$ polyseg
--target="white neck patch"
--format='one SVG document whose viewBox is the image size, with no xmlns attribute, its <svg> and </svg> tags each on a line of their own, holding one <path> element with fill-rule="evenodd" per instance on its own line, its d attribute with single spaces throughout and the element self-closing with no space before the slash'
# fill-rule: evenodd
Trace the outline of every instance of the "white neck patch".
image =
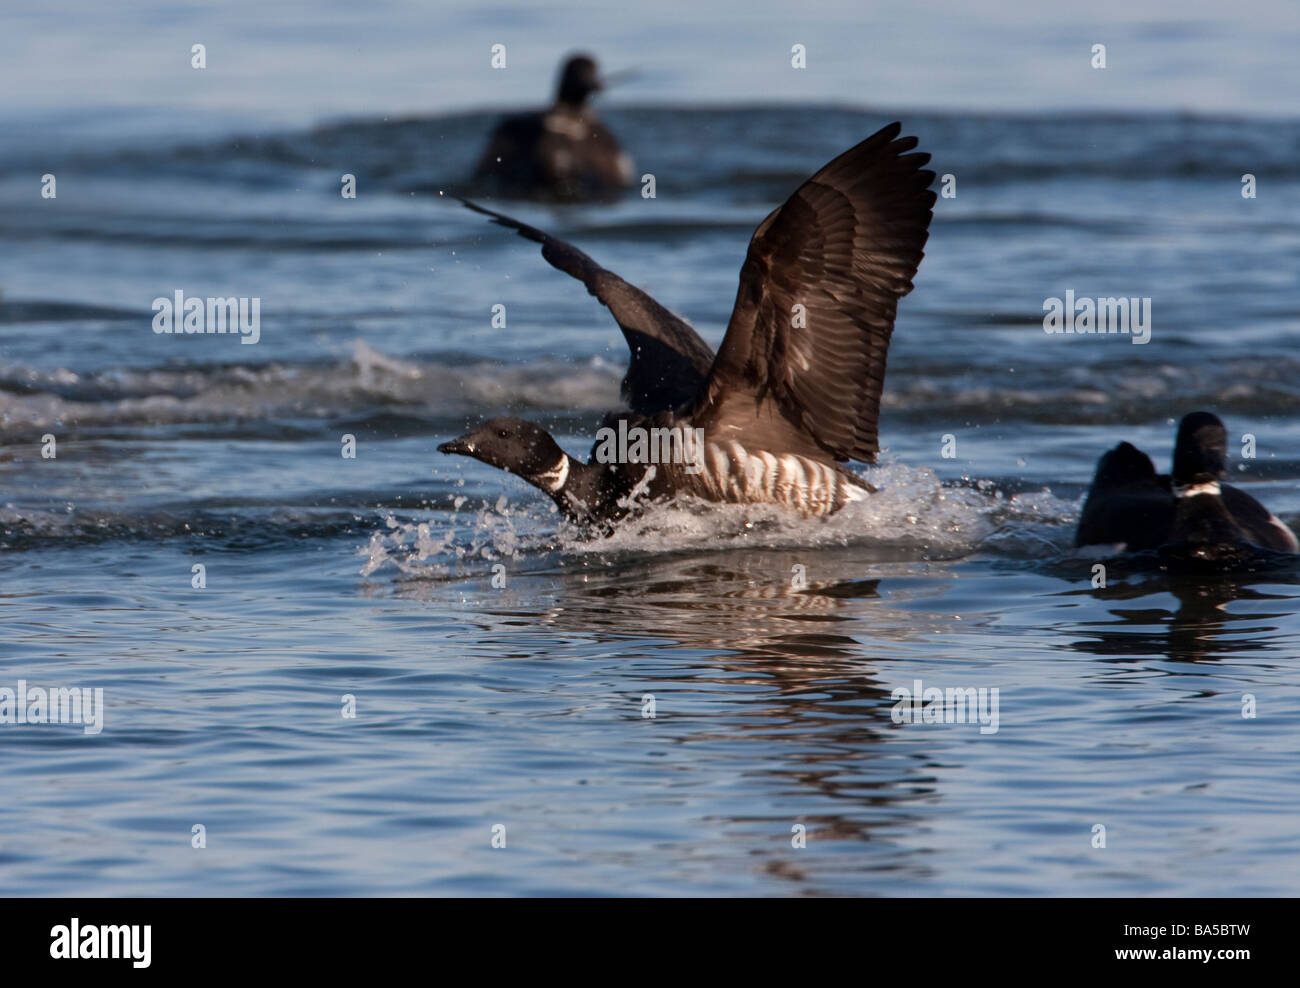
<svg viewBox="0 0 1300 988">
<path fill-rule="evenodd" d="M 557 492 L 565 485 L 569 476 L 570 468 L 568 455 L 562 453 L 561 458 L 557 465 L 549 470 L 537 475 L 532 479 L 549 493 Z"/>
<path fill-rule="evenodd" d="M 1182 488 L 1178 492 L 1178 496 L 1183 498 L 1206 494 L 1213 496 L 1221 496 L 1221 484 L 1216 480 L 1199 484 L 1195 484 Z"/>
</svg>

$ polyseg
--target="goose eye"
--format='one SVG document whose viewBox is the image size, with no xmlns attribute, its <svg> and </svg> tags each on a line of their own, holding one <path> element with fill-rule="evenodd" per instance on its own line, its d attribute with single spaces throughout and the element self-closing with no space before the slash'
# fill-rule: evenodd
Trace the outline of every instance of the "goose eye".
<svg viewBox="0 0 1300 988">
<path fill-rule="evenodd" d="M 505 430 L 499 430 L 498 433 L 499 438 L 504 439 L 508 439 L 508 432 Z"/>
</svg>

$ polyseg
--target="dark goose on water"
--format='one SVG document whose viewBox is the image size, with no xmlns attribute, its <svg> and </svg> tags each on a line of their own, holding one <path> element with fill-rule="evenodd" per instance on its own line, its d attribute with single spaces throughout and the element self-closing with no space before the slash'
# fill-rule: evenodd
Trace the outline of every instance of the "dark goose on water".
<svg viewBox="0 0 1300 988">
<path fill-rule="evenodd" d="M 547 493 L 568 517 L 579 522 L 611 522 L 645 501 L 687 494 L 709 501 L 782 504 L 806 515 L 825 515 L 868 493 L 870 485 L 840 465 L 849 460 L 873 462 L 878 452 L 877 423 L 887 352 L 899 298 L 908 293 L 921 259 L 935 200 L 927 154 L 912 153 L 917 139 L 899 136 L 901 124 L 893 123 L 831 161 L 761 222 L 750 241 L 730 322 L 716 357 L 687 324 L 571 246 L 505 216 L 478 209 L 542 245 L 548 261 L 578 278 L 609 308 L 624 331 L 632 355 L 623 391 L 631 409 L 620 426 L 679 437 L 690 458 L 596 462 L 600 439 L 588 464 L 569 456 L 538 425 L 511 418 L 494 419 L 438 450 L 470 456 L 517 475 Z"/>
<path fill-rule="evenodd" d="M 1197 554 L 1205 557 L 1208 547 L 1255 546 L 1281 553 L 1296 553 L 1300 547 L 1292 530 L 1248 493 L 1220 481 L 1227 475 L 1227 432 L 1221 420 L 1210 412 L 1200 411 L 1187 414 L 1180 423 L 1173 452 L 1172 474 L 1158 476 L 1150 457 L 1125 441 L 1102 456 L 1083 508 L 1075 539 L 1077 546 L 1118 544 L 1127 552 L 1178 547 L 1202 547 Z"/>
<path fill-rule="evenodd" d="M 506 195 L 574 200 L 609 198 L 634 182 L 634 164 L 588 102 L 591 95 L 603 87 L 594 59 L 584 54 L 570 57 L 562 67 L 553 105 L 548 110 L 508 116 L 496 127 L 473 175 L 476 179 L 493 183 L 496 192 Z"/>
</svg>

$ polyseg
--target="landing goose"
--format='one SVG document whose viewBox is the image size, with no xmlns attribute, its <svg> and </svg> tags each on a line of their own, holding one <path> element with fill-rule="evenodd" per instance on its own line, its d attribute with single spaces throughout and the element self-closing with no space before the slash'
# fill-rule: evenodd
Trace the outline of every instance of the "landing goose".
<svg viewBox="0 0 1300 988">
<path fill-rule="evenodd" d="M 593 285 L 624 328 L 633 352 L 629 389 L 632 411 L 619 422 L 617 444 L 599 435 L 589 463 L 570 456 L 538 425 L 513 418 L 493 419 L 461 437 L 438 446 L 440 452 L 470 456 L 515 474 L 548 494 L 569 518 L 580 523 L 613 522 L 655 500 L 687 494 L 709 501 L 780 504 L 810 516 L 826 515 L 865 495 L 872 488 L 841 465 L 849 460 L 873 462 L 878 452 L 877 424 L 887 351 L 899 299 L 908 292 L 921 259 L 935 200 L 927 153 L 911 153 L 918 142 L 893 123 L 832 160 L 759 224 L 750 242 L 730 322 L 718 353 L 701 377 L 697 335 L 651 299 L 614 276 L 601 287 L 602 270 L 579 252 L 561 265 L 559 248 L 549 260 Z M 637 348 L 637 332 L 682 357 L 691 395 L 675 404 L 681 385 L 656 372 L 664 348 Z M 508 219 L 507 224 L 547 247 L 547 236 Z M 638 323 L 637 307 L 653 316 Z"/>
</svg>

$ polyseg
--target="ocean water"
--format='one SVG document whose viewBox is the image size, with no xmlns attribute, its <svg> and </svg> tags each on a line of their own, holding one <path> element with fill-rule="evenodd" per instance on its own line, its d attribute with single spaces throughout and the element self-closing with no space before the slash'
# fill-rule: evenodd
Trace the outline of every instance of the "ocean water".
<svg viewBox="0 0 1300 988">
<path fill-rule="evenodd" d="M 972 80 L 968 105 L 949 105 L 936 85 L 873 97 L 847 56 L 800 94 L 736 78 L 784 28 L 760 19 L 707 70 L 678 52 L 721 46 L 721 28 L 601 35 L 601 13 L 582 41 L 643 74 L 605 114 L 657 188 L 657 198 L 564 208 L 500 201 L 495 206 L 568 239 L 720 341 L 752 228 L 819 165 L 896 118 L 958 192 L 939 201 L 915 291 L 901 303 L 884 392 L 881 463 L 861 469 L 880 493 L 826 521 L 801 521 L 767 509 L 669 506 L 598 540 L 582 537 L 521 481 L 434 448 L 486 416 L 510 413 L 541 421 L 573 453 L 584 453 L 618 391 L 626 347 L 607 311 L 524 241 L 437 195 L 462 183 L 506 94 L 463 78 L 459 54 L 431 60 L 429 112 L 409 111 L 419 94 L 381 88 L 386 44 L 413 58 L 395 3 L 361 26 L 352 56 L 344 4 L 304 32 L 246 32 L 256 55 L 222 95 L 153 88 L 141 45 L 189 36 L 186 5 L 136 10 L 121 29 L 137 45 L 28 69 L 47 83 L 0 128 L 0 687 L 102 688 L 103 726 L 0 724 L 0 893 L 12 895 L 1294 895 L 1299 893 L 1300 566 L 1193 577 L 1110 563 L 1104 588 L 1070 545 L 1083 493 L 1101 452 L 1128 438 L 1166 467 L 1178 417 L 1206 407 L 1227 421 L 1234 481 L 1300 527 L 1300 121 L 1280 103 L 1277 47 L 1291 21 L 1213 22 L 1198 4 L 1180 28 L 1135 15 L 1104 24 L 1121 52 L 1143 44 L 1146 57 L 1095 100 L 1033 65 L 1069 33 L 984 22 L 979 37 L 1018 58 L 1016 99 L 961 60 L 953 23 L 899 20 L 896 34 L 935 42 L 889 58 Z M 261 298 L 261 339 L 154 335 L 151 301 L 175 293 Z M 1151 338 L 1048 336 L 1042 305 L 1065 294 L 1151 297 Z M 996 732 L 970 723 L 896 723 L 896 690 L 998 690 Z M 329 115 L 292 66 L 345 79 L 350 56 L 360 81 Z M 562 7 L 555 23 L 519 22 L 551 45 L 520 65 L 547 64 L 585 9 Z M 492 36 L 496 20 L 460 10 L 447 36 Z M 702 100 L 687 67 L 727 83 Z M 239 37 L 238 21 L 207 20 L 202 30 Z M 341 174 L 357 176 L 358 198 L 339 197 Z M 57 199 L 39 197 L 44 173 L 57 176 Z M 836 14 L 810 20 L 830 43 Z"/>
</svg>

